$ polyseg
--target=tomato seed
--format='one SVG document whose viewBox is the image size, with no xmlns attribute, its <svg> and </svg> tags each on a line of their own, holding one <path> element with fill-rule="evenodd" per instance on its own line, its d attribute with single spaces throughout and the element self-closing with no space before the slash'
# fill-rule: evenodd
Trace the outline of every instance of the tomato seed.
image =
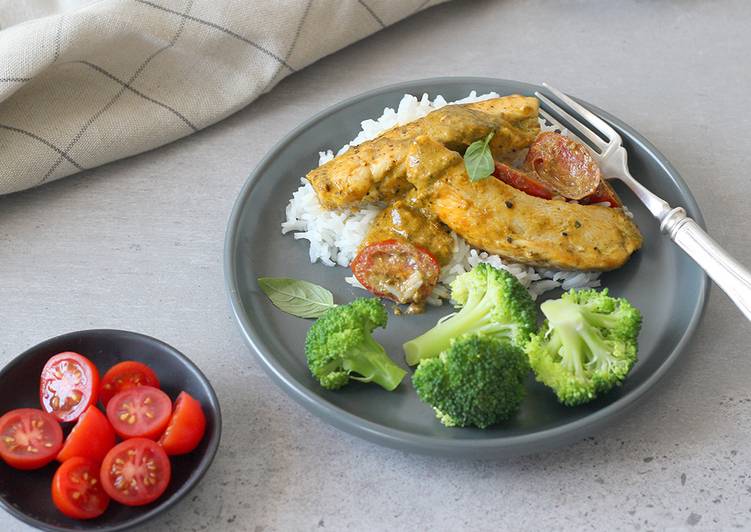
<svg viewBox="0 0 751 532">
<path fill-rule="evenodd" d="M 71 496 L 75 500 L 79 499 L 81 495 L 81 493 L 77 491 L 74 491 Z"/>
<path fill-rule="evenodd" d="M 124 412 L 119 415 L 119 419 L 122 421 L 124 421 L 128 418 L 129 414 L 128 412 Z"/>
<path fill-rule="evenodd" d="M 58 409 L 60 406 L 60 400 L 58 396 L 53 396 L 53 397 L 51 400 L 51 405 L 53 408 L 54 409 Z"/>
<path fill-rule="evenodd" d="M 154 414 L 152 412 L 148 411 L 144 414 L 147 418 L 152 419 L 154 418 Z"/>
<path fill-rule="evenodd" d="M 119 465 L 124 465 L 124 461 L 122 459 L 118 458 L 116 458 L 115 461 L 116 464 Z"/>
<path fill-rule="evenodd" d="M 50 442 L 46 442 L 45 444 L 44 442 L 44 447 L 49 448 L 53 447 L 53 444 Z"/>
<path fill-rule="evenodd" d="M 33 453 L 37 453 L 38 451 L 38 449 L 30 445 L 25 449 L 29 452 Z"/>
<path fill-rule="evenodd" d="M 146 397 L 143 401 L 143 404 L 146 405 L 150 404 L 151 403 L 151 399 L 150 397 Z"/>
<path fill-rule="evenodd" d="M 13 437 L 7 436 L 5 437 L 4 438 L 4 442 L 7 444 L 11 444 L 15 442 L 15 440 Z"/>
<path fill-rule="evenodd" d="M 136 420 L 136 416 L 134 414 L 130 414 L 130 415 L 127 420 L 128 424 L 134 424 Z"/>
</svg>

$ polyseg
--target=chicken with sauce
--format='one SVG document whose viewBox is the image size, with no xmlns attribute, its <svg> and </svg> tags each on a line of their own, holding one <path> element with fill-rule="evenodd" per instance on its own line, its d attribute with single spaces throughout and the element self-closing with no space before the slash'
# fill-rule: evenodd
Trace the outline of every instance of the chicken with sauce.
<svg viewBox="0 0 751 532">
<path fill-rule="evenodd" d="M 512 161 L 519 151 L 529 146 L 539 132 L 538 99 L 521 96 L 509 96 L 463 105 L 448 105 L 430 113 L 425 117 L 387 131 L 378 137 L 351 148 L 344 153 L 308 173 L 307 178 L 315 190 L 321 205 L 328 210 L 355 206 L 381 201 L 390 201 L 408 192 L 412 187 L 406 179 L 407 163 L 407 153 L 413 140 L 424 133 L 449 148 L 463 153 L 469 144 L 494 132 L 491 149 L 498 160 Z"/>
<path fill-rule="evenodd" d="M 356 278 L 372 293 L 402 303 L 413 303 L 412 309 L 418 311 L 437 283 L 443 266 L 449 264 L 454 252 L 453 230 L 472 246 L 519 263 L 566 270 L 610 270 L 621 266 L 642 245 L 642 236 L 633 221 L 622 211 L 620 200 L 603 178 L 583 146 L 555 133 L 539 133 L 538 102 L 534 97 L 510 96 L 464 105 L 448 105 L 353 148 L 307 174 L 321 204 L 327 209 L 349 208 L 379 201 L 387 204 L 372 224 L 351 267 Z M 469 179 L 462 154 L 471 143 L 484 138 L 492 132 L 489 147 L 496 165 L 495 175 L 475 182 Z M 513 166 L 527 152 L 522 167 Z"/>
<path fill-rule="evenodd" d="M 527 194 L 497 179 L 489 178 L 474 182 L 469 180 L 461 155 L 447 149 L 425 135 L 415 140 L 410 153 L 421 161 L 408 175 L 408 179 L 419 184 L 423 200 L 443 223 L 462 237 L 472 246 L 514 261 L 531 265 L 566 270 L 609 270 L 621 267 L 642 244 L 642 236 L 633 221 L 622 210 L 599 205 L 582 205 L 562 200 L 547 200 Z M 422 171 L 423 163 L 431 169 L 429 176 Z M 432 161 L 440 161 L 444 168 L 438 170 Z"/>
</svg>

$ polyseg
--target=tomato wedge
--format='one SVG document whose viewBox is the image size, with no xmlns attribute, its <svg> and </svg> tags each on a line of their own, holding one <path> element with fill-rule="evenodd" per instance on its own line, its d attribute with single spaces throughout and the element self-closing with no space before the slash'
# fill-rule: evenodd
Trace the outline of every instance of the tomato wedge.
<svg viewBox="0 0 751 532">
<path fill-rule="evenodd" d="M 95 462 L 82 457 L 74 457 L 62 464 L 55 473 L 52 483 L 52 500 L 56 507 L 66 516 L 76 519 L 93 519 L 103 514 L 108 506 L 110 498 L 103 488 L 99 480 L 100 471 L 99 464 Z"/>
<path fill-rule="evenodd" d="M 608 203 L 610 207 L 615 208 L 622 207 L 622 202 L 617 194 L 610 184 L 603 178 L 595 192 L 580 201 L 580 203 L 585 204 Z"/>
<path fill-rule="evenodd" d="M 99 397 L 103 405 L 106 407 L 110 399 L 119 392 L 141 385 L 153 386 L 157 388 L 161 387 L 159 381 L 153 370 L 145 364 L 135 361 L 123 361 L 111 367 L 105 374 L 102 379 L 102 383 Z"/>
<path fill-rule="evenodd" d="M 429 296 L 436 284 L 440 274 L 440 265 L 431 253 L 406 241 L 392 239 L 369 244 L 361 250 L 350 265 L 356 279 L 368 290 L 377 296 L 387 298 L 399 303 L 420 302 Z"/>
<path fill-rule="evenodd" d="M 204 436 L 206 423 L 205 415 L 199 402 L 183 390 L 178 396 L 175 402 L 173 415 L 165 432 L 160 439 L 159 443 L 168 455 L 179 455 L 188 453 L 195 449 Z"/>
<path fill-rule="evenodd" d="M 0 419 L 0 456 L 8 465 L 17 469 L 26 470 L 38 469 L 50 463 L 59 452 L 63 441 L 63 432 L 57 420 L 49 414 L 39 409 L 23 408 L 7 412 Z"/>
<path fill-rule="evenodd" d="M 566 198 L 578 200 L 590 195 L 595 191 L 602 180 L 599 167 L 584 145 L 558 133 L 552 132 L 544 132 L 539 134 L 529 149 L 524 165 L 535 172 L 542 182 L 556 193 Z"/>
<path fill-rule="evenodd" d="M 40 381 L 40 401 L 43 409 L 62 422 L 74 421 L 91 405 L 96 403 L 99 387 L 99 374 L 94 364 L 88 359 L 80 354 L 72 352 L 64 352 L 53 356 L 47 362 L 42 371 Z"/>
<path fill-rule="evenodd" d="M 512 167 L 504 163 L 496 162 L 495 167 L 494 176 L 508 185 L 513 187 L 532 196 L 539 197 L 545 199 L 552 199 L 555 194 L 552 190 L 538 179 L 530 172 L 526 172 Z"/>
<path fill-rule="evenodd" d="M 164 493 L 169 483 L 171 472 L 170 460 L 164 450 L 154 441 L 142 438 L 134 438 L 125 441 L 112 448 L 103 461 L 100 472 L 100 476 L 103 488 L 111 498 L 122 504 L 130 506 L 138 506 L 147 504 L 155 500 Z"/>
<path fill-rule="evenodd" d="M 63 462 L 75 457 L 83 457 L 99 464 L 107 453 L 115 444 L 115 433 L 107 418 L 97 407 L 92 405 L 84 413 L 79 419 L 66 439 L 62 449 L 57 456 L 58 461 Z"/>
<path fill-rule="evenodd" d="M 170 398 L 162 391 L 156 388 L 148 386 L 139 386 L 121 392 L 114 396 L 107 405 L 107 417 L 115 431 L 121 438 L 125 439 L 138 437 L 152 439 L 158 439 L 167 427 L 171 416 L 172 406 Z"/>
</svg>

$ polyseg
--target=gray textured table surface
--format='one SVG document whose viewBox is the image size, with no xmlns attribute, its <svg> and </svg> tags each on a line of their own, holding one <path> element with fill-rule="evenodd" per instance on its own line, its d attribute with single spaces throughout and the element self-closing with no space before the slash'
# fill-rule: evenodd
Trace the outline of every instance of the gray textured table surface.
<svg viewBox="0 0 751 532">
<path fill-rule="evenodd" d="M 652 140 L 682 173 L 702 208 L 711 234 L 740 260 L 750 265 L 748 181 L 751 114 L 742 110 L 751 82 L 749 63 L 751 6 L 750 2 L 646 1 L 598 2 L 480 1 L 446 4 L 388 29 L 291 76 L 269 94 L 222 123 L 159 150 L 95 169 L 44 187 L 0 199 L 0 364 L 42 339 L 71 330 L 96 327 L 129 328 L 164 339 L 186 353 L 201 366 L 216 387 L 225 419 L 222 445 L 212 468 L 191 496 L 147 528 L 151 530 L 362 530 L 551 529 L 723 529 L 751 527 L 751 387 L 750 326 L 722 293 L 713 289 L 704 320 L 684 357 L 640 408 L 597 437 L 558 451 L 501 462 L 457 461 L 410 455 L 372 445 L 331 428 L 298 406 L 268 379 L 243 342 L 229 311 L 223 284 L 222 255 L 224 229 L 233 201 L 250 170 L 275 141 L 304 119 L 339 100 L 379 85 L 414 78 L 444 75 L 484 75 L 531 81 L 549 80 L 624 119 Z M 24 526 L 2 513 L 0 530 L 23 530 Z"/>
</svg>

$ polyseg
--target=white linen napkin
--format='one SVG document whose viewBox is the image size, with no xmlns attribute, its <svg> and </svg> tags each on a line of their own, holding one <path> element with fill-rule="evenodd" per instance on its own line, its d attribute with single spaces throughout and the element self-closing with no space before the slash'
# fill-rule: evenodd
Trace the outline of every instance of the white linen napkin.
<svg viewBox="0 0 751 532">
<path fill-rule="evenodd" d="M 33 187 L 74 173 L 166 144 L 208 126 L 245 106 L 284 77 L 329 54 L 406 17 L 446 0 L 102 0 L 97 2 L 77 0 L 0 0 L 0 195 Z"/>
</svg>

